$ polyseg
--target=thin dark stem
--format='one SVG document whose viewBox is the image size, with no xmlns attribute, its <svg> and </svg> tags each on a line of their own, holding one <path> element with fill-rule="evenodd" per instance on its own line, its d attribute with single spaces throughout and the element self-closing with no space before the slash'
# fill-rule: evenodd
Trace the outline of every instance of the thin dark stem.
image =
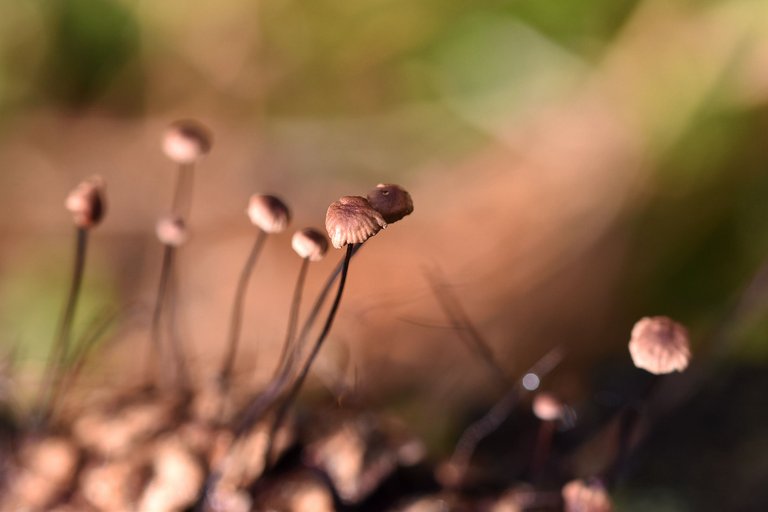
<svg viewBox="0 0 768 512">
<path fill-rule="evenodd" d="M 88 232 L 83 228 L 76 228 L 76 244 L 73 270 L 71 283 L 65 304 L 65 308 L 58 327 L 57 332 L 49 358 L 45 375 L 45 382 L 42 388 L 42 395 L 40 405 L 40 424 L 44 425 L 48 418 L 58 388 L 63 376 L 68 355 L 71 336 L 71 330 L 80 292 L 86 260 L 86 256 Z"/>
<path fill-rule="evenodd" d="M 471 352 L 486 366 L 493 378 L 501 389 L 509 389 L 511 382 L 506 372 L 498 363 L 490 346 L 473 324 L 457 299 L 435 274 L 428 273 L 427 278 L 435 296 L 444 313 L 455 329 L 460 338 Z"/>
<path fill-rule="evenodd" d="M 239 278 L 236 290 L 230 321 L 229 333 L 227 343 L 227 350 L 219 374 L 220 384 L 225 388 L 227 387 L 233 368 L 241 331 L 244 300 L 251 275 L 267 236 L 266 232 L 260 230 L 252 247 Z"/>
<path fill-rule="evenodd" d="M 290 367 L 290 363 L 298 357 L 293 343 L 297 329 L 298 319 L 303 289 L 310 260 L 305 257 L 302 262 L 296 282 L 290 310 L 286 335 L 276 370 L 275 378 L 280 375 Z"/>
<path fill-rule="evenodd" d="M 193 191 L 193 180 L 194 164 L 189 164 L 180 164 L 178 167 L 176 181 L 172 201 L 172 212 L 180 216 L 185 220 L 190 214 Z"/>
<path fill-rule="evenodd" d="M 157 365 L 158 361 L 163 361 L 164 355 L 161 340 L 161 335 L 162 317 L 163 309 L 174 258 L 175 248 L 170 245 L 164 245 L 160 277 L 153 311 L 151 329 L 151 347 L 147 354 L 146 369 L 147 377 L 150 383 L 158 373 Z"/>
<path fill-rule="evenodd" d="M 188 391 L 190 386 L 190 378 L 185 359 L 181 340 L 179 336 L 176 320 L 176 307 L 178 303 L 178 282 L 176 266 L 173 266 L 170 271 L 166 302 L 167 303 L 168 313 L 166 319 L 166 324 L 170 350 L 174 365 L 175 372 L 174 377 L 183 391 Z"/>
<path fill-rule="evenodd" d="M 276 412 L 271 428 L 267 447 L 265 453 L 265 469 L 269 467 L 271 459 L 271 454 L 275 436 L 283 422 L 290 407 L 296 399 L 298 394 L 301 389 L 311 367 L 321 348 L 324 341 L 329 333 L 336 315 L 341 299 L 347 277 L 350 260 L 355 250 L 355 244 L 347 246 L 346 255 L 342 266 L 340 279 L 336 296 L 330 310 L 325 324 L 314 345 L 310 354 L 293 384 L 286 397 Z"/>
<path fill-rule="evenodd" d="M 310 332 L 336 280 L 342 272 L 346 255 L 332 271 L 322 289 L 318 295 L 303 325 L 294 347 L 294 353 L 298 356 L 305 345 Z M 359 252 L 364 244 L 355 244 L 351 250 L 352 254 L 350 258 Z M 288 363 L 290 365 L 285 369 L 289 372 L 296 363 L 295 358 Z"/>
</svg>

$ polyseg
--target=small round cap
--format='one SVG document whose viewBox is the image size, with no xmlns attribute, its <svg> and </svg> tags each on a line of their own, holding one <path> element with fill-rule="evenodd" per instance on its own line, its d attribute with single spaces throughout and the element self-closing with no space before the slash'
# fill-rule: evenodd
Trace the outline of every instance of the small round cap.
<svg viewBox="0 0 768 512">
<path fill-rule="evenodd" d="M 564 512 L 611 512 L 613 509 L 610 498 L 604 486 L 599 481 L 587 482 L 580 480 L 573 480 L 564 485 L 561 492 L 564 502 Z"/>
<path fill-rule="evenodd" d="M 357 244 L 362 243 L 375 234 L 381 229 L 386 227 L 387 223 L 380 213 L 371 206 L 367 199 L 359 196 L 344 196 L 330 205 L 326 215 L 326 229 L 334 247 L 341 248 L 348 244 Z"/>
<path fill-rule="evenodd" d="M 164 135 L 163 140 L 163 150 L 167 157 L 174 162 L 180 164 L 190 164 L 195 162 L 205 155 L 211 150 L 212 144 L 212 137 L 210 131 L 197 121 L 189 120 L 181 120 L 175 122 L 169 126 Z"/>
<path fill-rule="evenodd" d="M 267 233 L 278 233 L 284 231 L 287 227 L 290 221 L 290 211 L 284 202 L 275 196 L 270 195 L 254 194 L 250 199 L 247 213 L 252 223 Z"/>
<path fill-rule="evenodd" d="M 682 371 L 687 368 L 691 355 L 688 333 L 685 327 L 670 318 L 664 316 L 644 317 L 636 323 L 632 330 L 629 349 L 633 362 L 636 367 L 646 370 L 654 374 L 666 374 L 675 371 Z"/>
<path fill-rule="evenodd" d="M 185 223 L 182 217 L 173 214 L 169 214 L 160 218 L 156 224 L 156 234 L 161 243 L 168 246 L 177 247 L 183 245 L 188 238 L 188 231 Z"/>
<path fill-rule="evenodd" d="M 66 209 L 72 213 L 75 225 L 79 228 L 91 228 L 98 224 L 103 218 L 106 212 L 105 181 L 99 176 L 93 176 L 78 184 L 69 194 L 66 199 L 65 204 Z"/>
<path fill-rule="evenodd" d="M 400 186 L 392 184 L 379 184 L 377 187 L 368 193 L 367 198 L 372 207 L 379 212 L 387 223 L 393 223 L 412 213 L 413 211 L 413 203 L 410 194 Z"/>
<path fill-rule="evenodd" d="M 313 228 L 306 228 L 295 233 L 292 238 L 292 249 L 302 258 L 306 258 L 313 262 L 322 260 L 328 249 L 328 241 L 324 234 Z"/>
<path fill-rule="evenodd" d="M 555 397 L 552 393 L 543 392 L 539 392 L 534 397 L 532 405 L 532 409 L 535 416 L 542 421 L 555 421 L 562 417 L 564 408 L 562 402 Z"/>
</svg>

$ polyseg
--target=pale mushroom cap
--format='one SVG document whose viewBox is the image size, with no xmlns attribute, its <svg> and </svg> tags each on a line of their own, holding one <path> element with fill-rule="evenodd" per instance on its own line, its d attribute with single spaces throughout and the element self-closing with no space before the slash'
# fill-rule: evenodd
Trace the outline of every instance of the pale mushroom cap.
<svg viewBox="0 0 768 512">
<path fill-rule="evenodd" d="M 357 244 L 362 243 L 375 234 L 381 229 L 386 227 L 387 223 L 379 212 L 375 210 L 365 198 L 358 196 L 344 196 L 330 205 L 326 215 L 326 229 L 334 247 L 341 248 L 348 244 Z"/>
<path fill-rule="evenodd" d="M 284 231 L 287 227 L 290 221 L 290 211 L 283 201 L 274 196 L 270 195 L 254 194 L 250 199 L 247 213 L 252 223 L 267 233 L 278 233 Z"/>
<path fill-rule="evenodd" d="M 180 164 L 190 164 L 195 162 L 205 155 L 211 150 L 212 144 L 212 137 L 210 131 L 200 123 L 192 120 L 181 120 L 175 122 L 169 126 L 164 135 L 162 145 L 165 155 L 174 162 Z"/>
<path fill-rule="evenodd" d="M 561 401 L 556 398 L 553 394 L 545 392 L 538 392 L 533 399 L 532 408 L 533 412 L 536 417 L 543 421 L 554 421 L 558 419 L 562 416 L 564 407 Z"/>
<path fill-rule="evenodd" d="M 98 224 L 103 218 L 106 212 L 105 183 L 103 179 L 99 176 L 93 176 L 78 184 L 68 195 L 65 202 L 66 209 L 72 213 L 75 225 L 80 228 L 90 228 Z"/>
<path fill-rule="evenodd" d="M 609 495 L 603 485 L 598 482 L 592 482 L 588 483 L 582 480 L 574 480 L 564 485 L 561 492 L 564 502 L 564 508 L 565 512 L 611 512 L 613 509 Z"/>
<path fill-rule="evenodd" d="M 292 238 L 292 249 L 302 258 L 306 258 L 313 262 L 322 260 L 328 249 L 328 241 L 324 234 L 317 230 L 312 228 L 306 228 L 295 233 Z"/>
<path fill-rule="evenodd" d="M 682 371 L 687 368 L 691 355 L 688 333 L 684 326 L 665 316 L 644 317 L 636 323 L 632 330 L 629 349 L 633 362 L 636 367 L 646 370 L 654 374 L 666 374 L 675 371 Z"/>
<path fill-rule="evenodd" d="M 393 223 L 399 220 L 413 212 L 413 203 L 410 195 L 406 190 L 399 186 L 394 184 L 380 184 L 374 189 L 368 193 L 367 198 L 372 207 L 380 213 L 387 223 Z"/>
<path fill-rule="evenodd" d="M 176 247 L 183 245 L 188 238 L 188 232 L 184 219 L 177 215 L 170 214 L 160 218 L 156 224 L 156 234 L 159 240 L 165 245 Z"/>
</svg>

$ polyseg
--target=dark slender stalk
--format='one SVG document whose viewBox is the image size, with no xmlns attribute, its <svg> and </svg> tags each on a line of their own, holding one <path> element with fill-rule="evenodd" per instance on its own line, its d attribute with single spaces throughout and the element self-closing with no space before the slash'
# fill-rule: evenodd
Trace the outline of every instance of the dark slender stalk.
<svg viewBox="0 0 768 512">
<path fill-rule="evenodd" d="M 294 347 L 294 353 L 298 356 L 305 346 L 309 333 L 313 326 L 336 280 L 342 272 L 344 265 L 345 258 L 341 259 L 329 276 L 317 297 L 303 325 Z M 353 257 L 362 248 L 364 244 L 355 244 L 351 250 Z M 289 363 L 289 370 L 292 365 L 297 364 L 295 359 Z"/>
<path fill-rule="evenodd" d="M 290 407 L 296 399 L 298 394 L 301 389 L 311 367 L 321 348 L 324 341 L 329 333 L 336 315 L 341 299 L 347 277 L 350 260 L 355 250 L 355 245 L 348 245 L 345 258 L 342 265 L 341 274 L 336 296 L 330 310 L 325 324 L 314 345 L 310 354 L 284 400 L 276 412 L 270 431 L 267 447 L 265 451 L 265 470 L 269 467 L 271 460 L 271 455 L 275 436 L 283 422 Z"/>
<path fill-rule="evenodd" d="M 172 212 L 185 219 L 189 216 L 190 213 L 194 182 L 193 180 L 194 164 L 181 164 L 178 166 L 177 175 L 172 202 Z"/>
<path fill-rule="evenodd" d="M 227 350 L 218 376 L 220 384 L 226 389 L 230 379 L 238 346 L 242 323 L 243 306 L 249 280 L 267 236 L 266 232 L 260 230 L 252 247 L 239 278 L 235 294 L 233 306 L 230 321 L 229 333 L 227 341 Z"/>
<path fill-rule="evenodd" d="M 171 356 L 174 363 L 174 377 L 182 391 L 189 391 L 190 387 L 190 378 L 185 359 L 181 340 L 179 336 L 176 320 L 176 307 L 178 303 L 178 281 L 176 268 L 174 265 L 170 271 L 166 302 L 168 310 L 166 321 L 167 332 Z"/>
<path fill-rule="evenodd" d="M 297 329 L 298 319 L 302 295 L 305 280 L 310 261 L 308 258 L 304 258 L 302 262 L 296 282 L 290 310 L 286 335 L 276 369 L 275 378 L 291 367 L 291 362 L 297 359 L 298 355 L 293 347 L 293 343 Z"/>
<path fill-rule="evenodd" d="M 68 354 L 71 336 L 71 330 L 80 292 L 86 259 L 88 232 L 83 228 L 76 228 L 76 244 L 72 279 L 65 304 L 65 308 L 59 324 L 47 365 L 40 403 L 40 409 L 39 426 L 43 426 L 47 420 L 59 385 L 63 377 Z"/>
<path fill-rule="evenodd" d="M 151 347 L 147 354 L 146 367 L 147 377 L 150 383 L 159 374 L 157 365 L 158 361 L 164 361 L 165 357 L 161 341 L 161 337 L 162 315 L 175 252 L 175 247 L 168 245 L 164 245 L 160 277 L 153 311 L 151 327 Z"/>
</svg>

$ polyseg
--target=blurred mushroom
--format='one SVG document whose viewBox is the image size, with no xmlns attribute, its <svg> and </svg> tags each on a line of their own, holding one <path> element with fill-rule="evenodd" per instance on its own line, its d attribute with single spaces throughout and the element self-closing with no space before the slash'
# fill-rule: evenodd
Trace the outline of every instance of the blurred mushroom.
<svg viewBox="0 0 768 512">
<path fill-rule="evenodd" d="M 632 330 L 629 349 L 633 362 L 635 366 L 657 375 L 670 373 L 675 371 L 682 372 L 687 368 L 691 355 L 688 333 L 684 326 L 665 316 L 644 317 L 636 323 Z"/>
</svg>

